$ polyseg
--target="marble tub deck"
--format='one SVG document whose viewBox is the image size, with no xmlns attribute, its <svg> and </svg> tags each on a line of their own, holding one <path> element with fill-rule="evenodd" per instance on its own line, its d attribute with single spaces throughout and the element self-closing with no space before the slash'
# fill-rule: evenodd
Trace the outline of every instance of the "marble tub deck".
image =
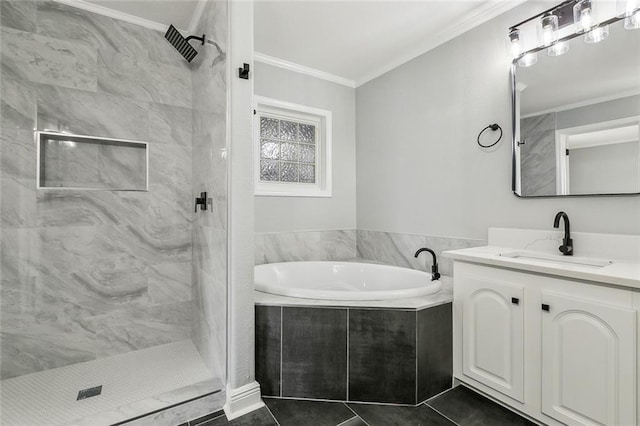
<svg viewBox="0 0 640 426">
<path fill-rule="evenodd" d="M 417 297 L 382 300 L 361 301 L 345 300 L 326 300 L 289 297 L 254 291 L 254 304 L 264 306 L 306 306 L 329 307 L 345 307 L 364 308 L 368 307 L 373 308 L 385 308 L 417 310 L 453 302 L 453 281 L 451 277 L 444 276 L 440 278 L 444 287 L 439 292 L 425 296 Z"/>
</svg>

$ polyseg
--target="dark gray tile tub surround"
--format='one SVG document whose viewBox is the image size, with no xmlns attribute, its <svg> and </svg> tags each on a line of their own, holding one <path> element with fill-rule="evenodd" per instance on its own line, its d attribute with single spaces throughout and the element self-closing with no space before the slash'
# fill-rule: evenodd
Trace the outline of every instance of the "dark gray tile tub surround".
<svg viewBox="0 0 640 426">
<path fill-rule="evenodd" d="M 418 373 L 417 377 L 418 395 L 418 401 L 423 401 L 451 386 L 453 363 L 453 356 L 452 349 L 453 345 L 452 322 L 452 305 L 448 304 L 418 311 L 418 321 L 417 332 L 419 337 L 418 342 L 417 357 Z"/>
<path fill-rule="evenodd" d="M 283 307 L 282 312 L 282 338 L 281 347 L 282 359 L 281 374 L 282 378 L 281 391 L 283 397 L 293 397 L 335 400 L 347 400 L 347 309 L 315 309 L 292 307 Z"/>
<path fill-rule="evenodd" d="M 225 311 L 205 300 L 224 300 L 224 270 L 226 239 L 226 165 L 217 151 L 225 145 L 225 54 L 210 48 L 198 67 L 191 68 L 158 32 L 51 1 L 1 0 L 1 47 L 1 187 L 4 201 L 0 213 L 2 232 L 2 335 L 2 379 L 186 339 L 196 334 L 204 358 L 221 365 L 213 348 L 224 348 Z M 86 191 L 63 190 L 36 191 L 36 155 L 32 129 L 64 130 L 79 134 L 149 142 L 150 192 Z M 215 28 L 217 40 L 226 41 L 226 2 L 208 2 L 200 27 Z M 192 196 L 202 190 L 211 192 L 220 213 L 194 219 Z M 193 96 L 205 90 L 217 90 L 222 96 Z M 203 253 L 192 270 L 194 249 Z M 214 187 L 203 188 L 202 178 L 216 182 Z M 104 171 L 109 177 L 119 171 Z"/>
<path fill-rule="evenodd" d="M 349 401 L 368 401 L 405 404 L 416 403 L 416 311 L 365 309 L 350 309 L 349 316 Z"/>
<path fill-rule="evenodd" d="M 268 306 L 256 305 L 256 379 L 261 385 L 262 394 L 266 396 L 415 405 L 452 387 L 451 303 L 420 310 Z M 282 323 L 281 339 L 278 337 Z"/>
<path fill-rule="evenodd" d="M 281 375 L 281 363 L 282 311 L 282 307 L 256 307 L 255 312 L 255 333 L 256 343 L 255 347 L 256 371 L 256 376 L 263 378 L 260 382 L 261 391 L 262 395 L 280 395 Z"/>
</svg>

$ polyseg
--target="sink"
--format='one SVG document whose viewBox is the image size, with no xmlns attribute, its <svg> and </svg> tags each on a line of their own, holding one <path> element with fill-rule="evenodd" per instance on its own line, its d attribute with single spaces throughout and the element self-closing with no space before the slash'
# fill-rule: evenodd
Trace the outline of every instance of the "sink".
<svg viewBox="0 0 640 426">
<path fill-rule="evenodd" d="M 556 255 L 536 252 L 524 251 L 512 251 L 508 252 L 500 253 L 499 256 L 510 258 L 546 262 L 550 262 L 558 264 L 571 265 L 586 267 L 599 268 L 613 264 L 613 261 L 603 259 L 580 257 Z"/>
</svg>

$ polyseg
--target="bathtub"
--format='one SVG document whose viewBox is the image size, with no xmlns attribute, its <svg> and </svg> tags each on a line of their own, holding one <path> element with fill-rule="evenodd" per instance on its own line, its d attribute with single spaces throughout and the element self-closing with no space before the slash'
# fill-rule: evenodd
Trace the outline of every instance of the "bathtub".
<svg viewBox="0 0 640 426">
<path fill-rule="evenodd" d="M 442 289 L 441 281 L 431 281 L 431 274 L 421 271 L 405 268 L 375 264 L 348 262 L 318 261 L 310 262 L 289 262 L 265 264 L 255 267 L 255 289 L 261 292 L 298 298 L 326 300 L 351 300 L 356 301 L 397 299 L 423 296 L 436 293 Z"/>
</svg>

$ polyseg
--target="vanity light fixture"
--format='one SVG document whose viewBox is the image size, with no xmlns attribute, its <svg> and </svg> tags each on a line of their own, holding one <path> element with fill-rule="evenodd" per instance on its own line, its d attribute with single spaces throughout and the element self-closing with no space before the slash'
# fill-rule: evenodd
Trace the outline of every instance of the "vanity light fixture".
<svg viewBox="0 0 640 426">
<path fill-rule="evenodd" d="M 604 0 L 566 0 L 554 6 L 514 25 L 509 28 L 509 36 L 510 48 L 514 63 L 521 67 L 528 67 L 534 65 L 537 61 L 537 53 L 546 49 L 549 56 L 559 56 L 568 52 L 570 47 L 569 41 L 577 36 L 583 36 L 586 43 L 597 43 L 607 38 L 609 34 L 609 25 L 623 19 L 625 29 L 640 29 L 640 0 L 617 0 L 616 12 L 618 16 L 598 22 L 599 17 L 597 13 L 596 3 Z M 537 28 L 537 42 L 535 46 L 529 46 L 522 42 L 528 39 L 528 34 L 534 30 L 534 26 Z M 608 9 L 604 7 L 605 12 L 609 13 Z"/>
<path fill-rule="evenodd" d="M 539 43 L 546 47 L 553 45 L 558 39 L 558 16 L 554 15 L 553 12 L 547 12 L 540 20 L 540 24 L 538 27 L 538 35 Z"/>
<path fill-rule="evenodd" d="M 520 30 L 515 28 L 510 30 L 509 35 L 509 39 L 511 51 L 512 56 L 514 59 L 520 56 L 522 50 L 520 38 Z"/>
<path fill-rule="evenodd" d="M 569 50 L 569 43 L 565 41 L 561 41 L 556 43 L 549 47 L 547 51 L 549 56 L 559 56 L 564 54 L 568 52 Z"/>
<path fill-rule="evenodd" d="M 603 25 L 595 28 L 588 32 L 585 36 L 584 41 L 587 43 L 596 43 L 601 41 L 607 38 L 609 34 L 609 29 L 608 25 Z"/>
<path fill-rule="evenodd" d="M 594 9 L 594 5 L 592 0 L 580 0 L 576 2 L 573 8 L 574 16 L 574 23 L 575 23 L 577 32 L 587 32 L 591 30 L 596 24 Z"/>
<path fill-rule="evenodd" d="M 617 0 L 617 16 L 624 19 L 624 28 L 628 30 L 640 29 L 640 0 Z"/>
<path fill-rule="evenodd" d="M 529 52 L 524 55 L 518 60 L 517 64 L 521 67 L 529 67 L 533 65 L 537 62 L 537 52 Z"/>
<path fill-rule="evenodd" d="M 574 20 L 577 32 L 582 32 L 586 33 L 584 39 L 585 43 L 596 43 L 601 41 L 608 37 L 609 33 L 608 26 L 597 26 L 595 10 L 595 4 L 593 0 L 579 0 L 574 6 Z"/>
<path fill-rule="evenodd" d="M 640 29 L 640 9 L 635 11 L 632 15 L 625 17 L 624 22 L 624 28 L 628 30 L 639 29 Z"/>
</svg>

